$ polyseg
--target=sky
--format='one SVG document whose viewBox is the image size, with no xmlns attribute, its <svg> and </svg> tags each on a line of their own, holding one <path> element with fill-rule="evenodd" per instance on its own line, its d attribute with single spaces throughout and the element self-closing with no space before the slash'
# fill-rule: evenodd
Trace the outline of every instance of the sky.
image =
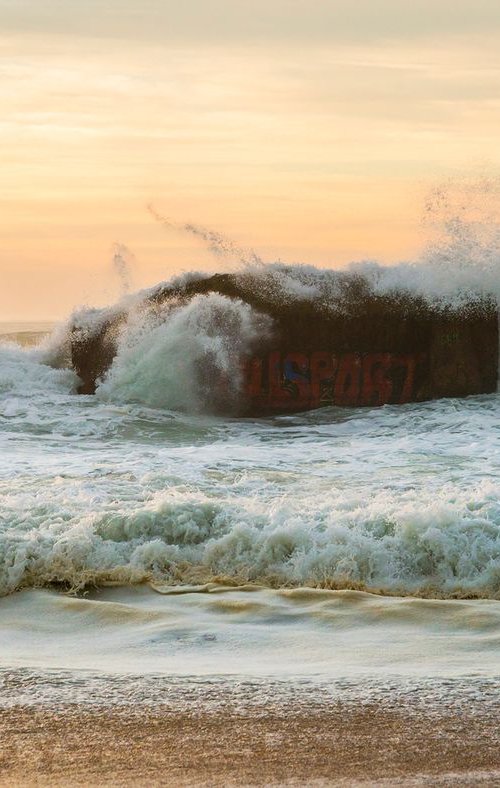
<svg viewBox="0 0 500 788">
<path fill-rule="evenodd" d="M 473 171 L 497 172 L 500 165 L 500 2 L 494 0 L 190 0 L 0 0 L 0 275 L 0 320 L 62 319 L 75 307 L 113 302 L 123 284 L 112 264 L 116 243 L 129 250 L 129 275 L 133 289 L 151 285 L 185 269 L 216 270 L 233 262 L 213 259 L 196 237 L 156 223 L 148 205 L 177 224 L 196 223 L 226 234 L 240 247 L 252 247 L 262 258 L 337 267 L 364 258 L 391 262 L 412 257 L 423 242 L 422 210 L 427 192 L 441 182 Z"/>
</svg>

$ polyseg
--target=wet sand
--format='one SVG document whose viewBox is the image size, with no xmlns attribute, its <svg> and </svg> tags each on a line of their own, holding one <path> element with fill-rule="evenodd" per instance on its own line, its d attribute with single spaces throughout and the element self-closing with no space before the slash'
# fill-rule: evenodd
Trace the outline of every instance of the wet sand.
<svg viewBox="0 0 500 788">
<path fill-rule="evenodd" d="M 233 701 L 231 687 L 223 686 L 206 693 L 197 688 L 187 704 L 172 698 L 172 702 L 157 705 L 145 703 L 107 705 L 103 697 L 99 706 L 63 702 L 59 705 L 13 705 L 0 709 L 0 786 L 101 786 L 340 785 L 433 785 L 500 785 L 500 730 L 496 699 L 482 706 L 480 699 L 458 708 L 443 701 L 426 709 L 426 702 L 396 704 L 393 700 L 354 703 L 338 698 L 327 703 L 312 699 L 309 709 L 302 698 L 296 707 L 291 696 L 278 699 L 272 692 L 267 703 L 261 697 L 246 709 Z"/>
</svg>

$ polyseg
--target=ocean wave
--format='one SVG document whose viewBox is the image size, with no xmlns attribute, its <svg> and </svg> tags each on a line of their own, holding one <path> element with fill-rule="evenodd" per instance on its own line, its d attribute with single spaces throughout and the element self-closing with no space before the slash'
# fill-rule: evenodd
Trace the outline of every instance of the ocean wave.
<svg viewBox="0 0 500 788">
<path fill-rule="evenodd" d="M 111 583 L 189 583 L 221 580 L 236 584 L 250 582 L 275 587 L 361 588 L 378 593 L 438 597 L 500 597 L 500 517 L 498 395 L 377 409 L 328 409 L 307 415 L 256 421 L 199 418 L 74 395 L 76 379 L 72 370 L 48 366 L 47 350 L 25 350 L 8 344 L 0 350 L 0 593 L 7 594 L 21 588 L 60 584 L 74 590 Z M 144 355 L 133 346 L 122 364 L 140 364 Z M 160 328 L 156 353 L 161 354 L 165 338 Z M 180 312 L 182 326 L 188 312 Z"/>
<path fill-rule="evenodd" d="M 0 543 L 0 589 L 4 595 L 19 588 L 61 583 L 74 590 L 107 583 L 131 584 L 146 581 L 173 583 L 207 582 L 222 578 L 236 584 L 251 582 L 273 587 L 304 586 L 338 589 L 361 589 L 389 594 L 441 597 L 500 597 L 500 488 L 490 482 L 479 483 L 465 493 L 452 484 L 423 499 L 414 489 L 400 494 L 381 489 L 368 500 L 361 490 L 326 491 L 324 484 L 311 485 L 308 493 L 289 487 L 288 495 L 273 493 L 269 480 L 267 493 L 244 494 L 241 483 L 229 489 L 203 492 L 173 484 L 171 490 L 151 490 L 152 480 L 117 474 L 92 481 L 55 478 L 35 486 L 30 482 L 15 495 L 3 494 Z"/>
<path fill-rule="evenodd" d="M 239 361 L 273 325 L 245 300 L 214 293 L 158 302 L 158 288 L 128 297 L 110 310 L 82 310 L 50 339 L 35 349 L 5 343 L 0 350 L 0 593 L 7 594 L 21 588 L 61 584 L 74 591 L 105 584 L 224 582 L 362 590 L 399 595 L 500 598 L 500 516 L 498 395 L 368 410 L 326 408 L 321 414 L 256 422 L 213 419 L 200 415 L 212 411 L 216 395 L 230 402 L 239 396 Z M 277 302 L 315 301 L 319 309 L 341 308 L 345 281 L 361 280 L 372 293 L 408 292 L 440 308 L 462 309 L 464 304 L 500 296 L 497 248 L 470 242 L 461 224 L 455 224 L 453 243 L 428 251 L 422 261 L 390 267 L 365 262 L 347 273 L 250 261 L 235 274 L 243 291 L 262 291 Z M 100 331 L 111 315 L 123 318 L 114 327 L 117 353 L 107 373 L 100 378 L 96 397 L 74 396 L 79 383 L 71 367 L 70 335 Z M 209 382 L 214 370 L 219 384 L 215 395 Z M 183 282 L 202 281 L 187 274 Z M 195 415 L 177 415 L 181 409 Z"/>
<path fill-rule="evenodd" d="M 222 399 L 227 412 L 238 403 L 242 379 L 241 362 L 258 341 L 264 341 L 270 331 L 272 321 L 267 316 L 256 313 L 250 305 L 215 293 L 193 297 L 188 303 L 167 302 L 162 308 L 132 310 L 119 330 L 117 341 L 117 353 L 107 375 L 98 385 L 97 396 L 105 400 L 124 402 L 139 402 L 152 407 L 193 412 L 205 412 L 220 408 Z M 213 378 L 219 382 L 216 389 L 210 384 Z"/>
</svg>

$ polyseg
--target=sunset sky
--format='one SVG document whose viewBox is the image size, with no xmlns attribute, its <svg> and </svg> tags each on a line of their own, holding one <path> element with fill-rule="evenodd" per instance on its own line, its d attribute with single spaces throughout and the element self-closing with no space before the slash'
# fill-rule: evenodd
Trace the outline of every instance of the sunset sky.
<svg viewBox="0 0 500 788">
<path fill-rule="evenodd" d="M 422 241 L 421 212 L 425 191 L 440 180 L 479 168 L 494 171 L 500 164 L 500 0 L 137 0 L 0 0 L 1 187 L 0 320 L 63 318 L 75 305 L 106 303 L 119 296 L 119 282 L 112 269 L 113 243 L 124 244 L 134 256 L 131 273 L 134 288 L 154 283 L 184 269 L 221 267 L 194 237 L 159 226 L 146 208 L 149 203 L 175 222 L 197 222 L 229 235 L 239 246 L 252 247 L 266 259 L 308 262 L 326 266 L 368 257 L 389 261 L 410 257 Z"/>
</svg>

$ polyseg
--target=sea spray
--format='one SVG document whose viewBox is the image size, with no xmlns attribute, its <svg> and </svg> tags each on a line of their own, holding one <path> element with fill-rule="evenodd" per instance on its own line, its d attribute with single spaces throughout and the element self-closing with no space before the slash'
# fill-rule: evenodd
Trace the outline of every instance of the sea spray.
<svg viewBox="0 0 500 788">
<path fill-rule="evenodd" d="M 149 581 L 162 584 L 218 581 L 285 587 L 355 588 L 390 594 L 436 597 L 500 597 L 500 439 L 497 395 L 370 410 L 326 411 L 254 423 L 183 416 L 124 402 L 119 387 L 110 390 L 114 397 L 74 397 L 75 378 L 71 370 L 51 368 L 40 350 L 24 350 L 11 344 L 0 349 L 1 388 L 0 393 L 0 592 L 5 594 L 20 588 L 56 584 L 76 590 L 95 585 Z M 122 353 L 117 369 L 139 364 L 141 316 L 136 315 L 138 333 Z M 200 331 L 198 306 L 192 302 L 177 309 L 181 327 L 191 326 L 189 308 L 196 316 L 196 332 Z M 161 332 L 167 324 L 158 317 L 159 324 L 144 333 L 148 338 L 160 329 L 158 352 L 165 347 Z M 203 300 L 208 320 L 212 309 L 229 305 L 211 297 Z"/>
<path fill-rule="evenodd" d="M 121 295 L 125 296 L 129 293 L 131 286 L 131 281 L 132 269 L 136 262 L 135 257 L 128 247 L 121 243 L 116 242 L 113 247 L 112 262 L 113 271 L 118 278 L 120 285 Z"/>
<path fill-rule="evenodd" d="M 194 412 L 259 415 L 304 410 L 322 405 L 378 405 L 493 392 L 497 388 L 498 328 L 495 301 L 489 291 L 464 294 L 460 288 L 454 295 L 455 303 L 435 286 L 433 300 L 407 286 L 397 285 L 383 267 L 372 264 L 359 271 L 339 272 L 275 264 L 233 273 L 188 280 L 185 285 L 167 284 L 97 315 L 93 330 L 86 319 L 75 321 L 72 342 L 72 362 L 81 382 L 80 393 L 108 392 L 113 384 L 121 388 L 120 396 L 150 405 Z M 118 356 L 142 337 L 140 368 L 129 362 L 126 375 L 122 364 L 117 374 Z M 164 342 L 164 353 L 158 353 L 160 335 Z M 155 378 L 162 393 L 153 390 Z M 187 395 L 203 391 L 203 397 Z M 126 378 L 128 393 L 122 388 Z"/>
<path fill-rule="evenodd" d="M 154 220 L 168 230 L 183 232 L 201 241 L 207 248 L 210 253 L 219 261 L 222 259 L 236 261 L 240 264 L 250 264 L 254 265 L 263 264 L 263 261 L 253 249 L 247 250 L 242 248 L 229 238 L 220 232 L 191 222 L 177 222 L 162 215 L 158 211 L 151 203 L 147 208 Z"/>
<path fill-rule="evenodd" d="M 489 321 L 500 300 L 500 235 L 497 224 L 488 216 L 488 221 L 480 221 L 481 210 L 468 208 L 469 191 L 477 202 L 485 192 L 484 184 L 477 188 L 468 187 L 467 199 L 454 200 L 452 190 L 443 187 L 430 196 L 426 213 L 428 223 L 432 224 L 436 216 L 440 217 L 440 232 L 414 260 L 392 265 L 382 265 L 375 261 L 356 262 L 342 270 L 321 269 L 310 265 L 292 265 L 284 263 L 265 263 L 252 251 L 243 250 L 220 233 L 190 222 L 176 222 L 163 216 L 150 205 L 150 213 L 168 230 L 180 230 L 196 237 L 206 244 L 218 261 L 232 262 L 232 273 L 216 277 L 212 286 L 209 274 L 191 272 L 126 297 L 108 310 L 81 310 L 73 320 L 73 358 L 76 369 L 83 378 L 81 392 L 93 393 L 99 384 L 105 392 L 107 376 L 115 377 L 113 361 L 118 349 L 118 336 L 121 348 L 137 333 L 137 312 L 144 314 L 144 334 L 151 326 L 149 314 L 155 307 L 167 322 L 174 313 L 167 305 L 181 299 L 188 300 L 210 291 L 252 306 L 257 323 L 265 315 L 279 328 L 279 316 L 285 312 L 293 322 L 293 312 L 307 314 L 309 324 L 339 315 L 349 320 L 369 313 L 371 305 L 381 304 L 389 321 L 392 314 L 395 323 L 421 316 L 425 321 L 431 313 L 438 320 L 457 320 L 485 316 Z M 449 395 L 460 395 L 490 391 L 490 383 L 478 385 L 470 374 L 471 384 L 449 388 Z M 221 367 L 227 379 L 234 380 L 236 390 L 240 376 L 240 361 L 234 352 L 229 368 L 225 361 Z M 428 385 L 415 399 L 447 395 L 447 387 Z M 185 397 L 184 409 L 199 410 L 210 400 Z M 331 338 L 332 347 L 316 348 L 334 352 L 335 325 L 324 328 Z M 196 364 L 191 364 L 191 391 L 199 388 L 196 376 Z M 167 403 L 171 401 L 155 395 L 146 401 Z M 476 336 L 462 340 L 467 344 L 477 345 Z M 377 340 L 378 351 L 391 351 Z M 174 395 L 175 408 L 181 407 L 179 395 Z M 158 357 L 158 376 L 165 372 Z M 367 350 L 353 346 L 348 348 L 349 352 Z M 298 341 L 292 351 L 300 351 L 302 343 Z M 491 330 L 486 344 L 494 342 Z M 126 327 L 130 320 L 134 327 L 129 332 Z M 397 325 L 389 329 L 393 336 Z M 491 188 L 487 195 L 496 194 Z M 141 396 L 137 390 L 132 396 Z"/>
<path fill-rule="evenodd" d="M 187 303 L 168 302 L 159 309 L 140 309 L 129 312 L 127 320 L 121 328 L 117 343 L 117 353 L 108 375 L 99 385 L 97 394 L 101 398 L 124 402 L 138 401 L 152 407 L 193 412 L 209 412 L 214 409 L 220 410 L 222 398 L 226 410 L 235 406 L 240 395 L 241 381 L 240 364 L 242 359 L 251 352 L 257 341 L 261 341 L 270 332 L 271 322 L 266 316 L 255 313 L 248 304 L 213 293 L 196 296 Z M 214 390 L 211 382 L 214 378 L 225 383 L 223 389 Z"/>
<path fill-rule="evenodd" d="M 274 327 L 248 299 L 260 294 L 292 311 L 301 302 L 323 312 L 342 313 L 353 304 L 347 297 L 352 291 L 419 301 L 426 308 L 457 315 L 497 301 L 500 291 L 498 246 L 493 232 L 488 243 L 462 215 L 447 224 L 449 238 L 435 242 L 416 261 L 390 266 L 365 261 L 342 271 L 248 261 L 234 273 L 244 298 L 203 292 L 179 298 L 179 288 L 197 288 L 209 276 L 190 273 L 123 299 L 109 310 L 80 309 L 46 346 L 27 350 L 12 345 L 0 347 L 0 590 L 4 595 L 21 588 L 59 584 L 74 590 L 111 583 L 128 584 L 149 580 L 158 587 L 195 582 L 253 583 L 288 588 L 297 586 L 361 589 L 388 594 L 436 597 L 500 597 L 500 442 L 498 394 L 375 409 L 337 408 L 282 418 L 244 421 L 207 417 L 214 403 L 204 384 L 210 373 L 234 376 L 225 393 L 231 398 L 238 392 L 239 355 L 251 352 L 255 339 Z M 118 350 L 93 397 L 75 397 L 77 378 L 69 366 L 68 342 L 75 332 L 88 337 L 109 330 Z"/>
</svg>

